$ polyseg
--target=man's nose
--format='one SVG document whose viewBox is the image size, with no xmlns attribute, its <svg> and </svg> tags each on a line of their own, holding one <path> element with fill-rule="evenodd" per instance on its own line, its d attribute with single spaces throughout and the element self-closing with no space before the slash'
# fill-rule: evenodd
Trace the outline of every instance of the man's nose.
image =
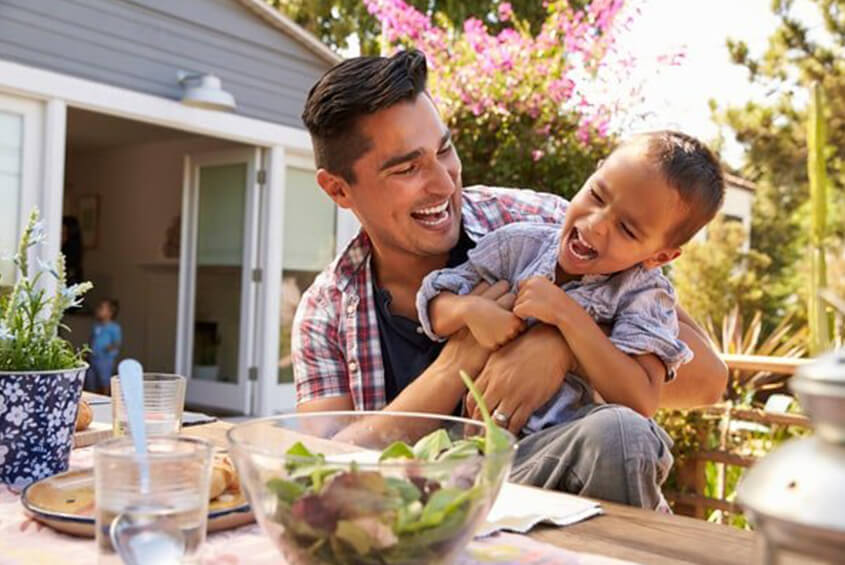
<svg viewBox="0 0 845 565">
<path fill-rule="evenodd" d="M 447 164 L 438 162 L 433 165 L 431 175 L 426 187 L 428 192 L 435 194 L 450 195 L 455 189 L 455 179 Z"/>
</svg>

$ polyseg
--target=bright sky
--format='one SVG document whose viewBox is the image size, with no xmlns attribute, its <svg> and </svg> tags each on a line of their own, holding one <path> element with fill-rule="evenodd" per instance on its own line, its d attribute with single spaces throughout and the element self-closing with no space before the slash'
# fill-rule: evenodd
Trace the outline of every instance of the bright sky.
<svg viewBox="0 0 845 565">
<path fill-rule="evenodd" d="M 722 106 L 726 104 L 740 105 L 750 99 L 765 99 L 765 93 L 748 82 L 746 69 L 730 62 L 726 42 L 727 37 L 745 40 L 753 56 L 765 51 L 768 38 L 777 27 L 777 20 L 769 8 L 772 0 L 645 0 L 640 15 L 634 20 L 630 32 L 622 38 L 623 45 L 639 57 L 650 58 L 685 47 L 686 56 L 681 66 L 666 69 L 645 84 L 646 109 L 649 114 L 643 127 L 650 129 L 669 127 L 679 129 L 708 141 L 716 137 L 717 129 L 711 118 L 707 100 L 714 99 Z M 730 164 L 738 165 L 741 152 L 735 145 L 729 145 L 724 156 Z"/>
</svg>

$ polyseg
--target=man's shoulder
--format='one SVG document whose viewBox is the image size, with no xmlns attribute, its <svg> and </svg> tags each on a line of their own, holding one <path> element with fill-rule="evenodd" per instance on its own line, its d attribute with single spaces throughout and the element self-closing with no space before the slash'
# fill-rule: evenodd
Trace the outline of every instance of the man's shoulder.
<svg viewBox="0 0 845 565">
<path fill-rule="evenodd" d="M 529 189 L 494 187 L 476 185 L 463 189 L 463 211 L 466 228 L 470 234 L 479 237 L 512 222 L 562 223 L 569 202 L 557 195 L 539 192 Z"/>
</svg>

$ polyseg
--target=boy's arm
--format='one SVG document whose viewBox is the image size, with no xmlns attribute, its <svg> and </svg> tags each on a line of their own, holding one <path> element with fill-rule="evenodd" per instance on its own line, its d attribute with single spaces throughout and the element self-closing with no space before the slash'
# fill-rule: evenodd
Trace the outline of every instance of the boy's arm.
<svg viewBox="0 0 845 565">
<path fill-rule="evenodd" d="M 489 349 L 495 349 L 517 336 L 525 328 L 522 320 L 492 300 L 473 295 L 457 295 L 447 292 L 442 292 L 429 303 L 429 313 L 432 329 L 438 336 L 450 336 L 464 327 L 468 328 L 480 345 Z M 506 281 L 501 281 L 494 286 L 502 286 L 504 293 L 508 290 Z"/>
<path fill-rule="evenodd" d="M 652 354 L 631 356 L 621 351 L 614 345 L 588 313 L 573 299 L 547 279 L 540 277 L 533 277 L 520 284 L 520 292 L 513 312 L 522 318 L 533 317 L 546 323 L 556 326 L 565 338 L 577 362 L 578 370 L 607 402 L 625 405 L 649 418 L 656 412 L 667 370 L 662 361 Z"/>
</svg>

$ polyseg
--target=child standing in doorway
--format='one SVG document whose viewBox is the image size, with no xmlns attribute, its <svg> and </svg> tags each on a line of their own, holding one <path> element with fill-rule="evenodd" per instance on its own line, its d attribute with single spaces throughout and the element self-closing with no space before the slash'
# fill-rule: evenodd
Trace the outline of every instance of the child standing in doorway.
<svg viewBox="0 0 845 565">
<path fill-rule="evenodd" d="M 110 386 L 110 379 L 114 372 L 115 362 L 119 354 L 122 338 L 121 326 L 115 320 L 119 310 L 119 305 L 116 299 L 103 299 L 98 304 L 95 311 L 96 322 L 92 329 L 90 339 L 90 365 L 87 377 L 87 389 L 100 394 L 108 394 Z"/>
</svg>

